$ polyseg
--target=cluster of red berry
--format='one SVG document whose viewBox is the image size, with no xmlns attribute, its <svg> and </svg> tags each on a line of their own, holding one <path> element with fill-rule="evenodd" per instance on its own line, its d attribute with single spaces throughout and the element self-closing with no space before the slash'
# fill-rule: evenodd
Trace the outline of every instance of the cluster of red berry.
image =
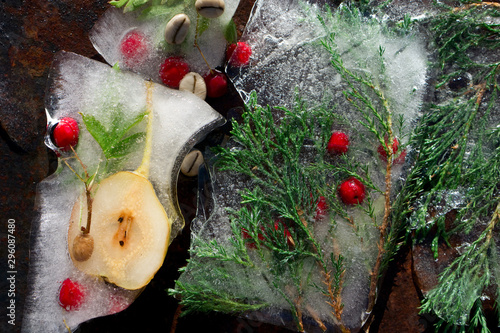
<svg viewBox="0 0 500 333">
<path fill-rule="evenodd" d="M 356 177 L 349 177 L 338 186 L 337 191 L 342 202 L 346 205 L 354 205 L 361 204 L 364 200 L 366 196 L 366 189 L 364 184 Z M 327 145 L 327 152 L 333 155 L 345 154 L 348 152 L 350 143 L 349 136 L 345 133 L 341 131 L 335 131 L 332 134 Z M 325 196 L 320 196 L 316 202 L 316 212 L 314 218 L 317 222 L 322 219 L 328 214 L 328 205 Z M 247 243 L 248 248 L 256 249 L 256 244 L 250 240 L 252 239 L 247 229 L 242 228 L 242 234 Z M 286 225 L 282 222 L 284 229 L 284 235 L 287 239 L 291 247 L 294 244 L 293 239 Z M 386 150 L 381 144 L 377 150 L 382 160 L 387 162 L 387 155 Z M 392 163 L 403 163 L 406 155 L 406 151 L 403 151 Z M 395 155 L 398 151 L 399 147 L 398 139 L 394 139 L 392 148 Z M 266 239 L 264 227 L 261 227 L 262 233 L 258 233 L 258 239 L 262 241 Z M 275 230 L 279 229 L 279 223 L 275 221 Z"/>
<path fill-rule="evenodd" d="M 125 36 L 122 40 L 120 50 L 125 63 L 129 67 L 134 67 L 141 63 L 147 58 L 150 47 L 148 41 L 144 35 L 136 31 L 132 31 Z M 190 65 L 181 57 L 177 56 L 167 57 L 160 67 L 159 76 L 163 83 L 167 86 L 175 89 L 179 88 L 181 80 L 190 72 Z M 225 74 L 211 68 L 203 77 L 206 85 L 206 95 L 211 98 L 217 98 L 226 94 L 228 86 L 228 81 Z M 229 45 L 226 51 L 226 58 L 230 65 L 239 67 L 248 65 L 252 51 L 249 45 L 243 42 L 239 42 L 234 44 Z"/>
<path fill-rule="evenodd" d="M 350 177 L 338 186 L 338 192 L 341 199 L 344 204 L 349 205 L 361 204 L 365 198 L 365 187 L 361 181 L 354 177 Z M 332 134 L 327 145 L 328 152 L 333 155 L 344 154 L 348 151 L 350 142 L 349 137 L 345 132 L 337 131 L 332 133 Z M 398 157 L 393 159 L 393 164 L 403 164 L 406 156 L 406 150 L 404 150 L 397 156 L 399 148 L 399 141 L 394 137 L 392 148 L 393 154 Z M 377 149 L 377 151 L 381 160 L 387 163 L 387 139 L 384 148 L 381 144 Z"/>
<path fill-rule="evenodd" d="M 129 68 L 141 63 L 147 59 L 150 48 L 150 43 L 144 35 L 136 31 L 132 31 L 125 36 L 121 43 L 120 49 L 126 64 Z M 68 151 L 77 145 L 79 136 L 79 129 L 77 121 L 72 118 L 66 117 L 61 119 L 54 125 L 50 127 L 51 141 L 63 152 Z M 179 88 L 180 82 L 190 71 L 189 66 L 182 57 L 173 56 L 166 59 L 160 68 L 159 74 L 162 81 L 166 86 L 173 88 Z M 220 71 L 210 70 L 204 77 L 208 97 L 215 98 L 220 97 L 226 94 L 228 85 L 228 81 L 226 75 Z M 226 60 L 233 66 L 244 66 L 248 65 L 252 52 L 250 47 L 247 43 L 239 42 L 238 43 L 229 45 L 226 51 Z"/>
<path fill-rule="evenodd" d="M 365 186 L 361 181 L 354 177 L 350 177 L 339 185 L 337 189 L 339 195 L 343 203 L 347 205 L 351 205 L 360 204 L 364 201 L 365 197 Z M 332 134 L 327 145 L 327 151 L 333 155 L 346 154 L 349 149 L 350 142 L 349 137 L 347 134 L 341 131 L 336 131 L 332 133 Z"/>
</svg>

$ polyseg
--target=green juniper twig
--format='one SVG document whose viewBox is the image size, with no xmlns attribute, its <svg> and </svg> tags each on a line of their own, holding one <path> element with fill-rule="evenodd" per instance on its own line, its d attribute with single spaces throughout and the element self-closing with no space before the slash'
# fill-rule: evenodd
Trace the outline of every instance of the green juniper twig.
<svg viewBox="0 0 500 333">
<path fill-rule="evenodd" d="M 422 305 L 422 312 L 434 312 L 440 319 L 436 327 L 445 331 L 488 330 L 481 302 L 484 290 L 496 283 L 495 263 L 498 259 L 493 235 L 498 219 L 498 186 L 500 175 L 498 168 L 500 161 L 500 142 L 495 124 L 498 120 L 494 115 L 498 105 L 498 80 L 499 62 L 488 63 L 477 58 L 478 51 L 485 54 L 500 49 L 500 25 L 490 18 L 500 18 L 498 10 L 489 3 L 476 3 L 466 2 L 465 6 L 449 9 L 431 20 L 430 24 L 438 54 L 439 78 L 438 89 L 445 89 L 449 81 L 470 72 L 470 79 L 464 80 L 467 84 L 460 88 L 453 87 L 456 97 L 449 101 L 432 104 L 415 132 L 413 143 L 419 150 L 416 162 L 407 179 L 402 196 L 411 208 L 401 210 L 403 214 L 411 213 L 410 221 L 415 230 L 416 242 L 428 236 L 431 230 L 436 231 L 430 246 L 437 258 L 439 241 L 447 243 L 450 236 L 457 233 L 468 234 L 473 230 L 482 229 L 481 224 L 490 216 L 489 221 L 479 235 L 440 275 L 438 285 L 427 294 Z M 452 226 L 445 225 L 446 209 L 453 209 L 456 216 Z M 436 217 L 429 219 L 429 211 L 438 209 Z M 459 203 L 449 193 L 460 193 Z M 411 201 L 419 202 L 412 206 Z"/>
<path fill-rule="evenodd" d="M 392 145 L 385 142 L 393 142 L 394 138 L 392 119 L 392 111 L 388 101 L 379 85 L 362 75 L 354 72 L 345 67 L 342 57 L 336 48 L 335 35 L 331 32 L 326 39 L 322 41 L 323 45 L 331 55 L 331 63 L 347 84 L 350 90 L 344 93 L 349 102 L 362 114 L 364 121 L 360 121 L 361 124 L 374 134 L 379 142 L 385 150 L 387 155 L 387 162 L 385 174 L 385 183 L 384 198 L 385 198 L 383 219 L 379 227 L 380 233 L 378 243 L 378 253 L 376 261 L 372 271 L 371 276 L 368 311 L 371 311 L 375 303 L 378 283 L 387 250 L 386 247 L 386 238 L 388 229 L 390 224 L 391 210 L 392 168 L 393 160 L 395 152 L 392 151 Z M 380 48 L 380 57 L 384 53 L 382 48 Z M 322 20 L 324 27 L 329 29 Z"/>
</svg>

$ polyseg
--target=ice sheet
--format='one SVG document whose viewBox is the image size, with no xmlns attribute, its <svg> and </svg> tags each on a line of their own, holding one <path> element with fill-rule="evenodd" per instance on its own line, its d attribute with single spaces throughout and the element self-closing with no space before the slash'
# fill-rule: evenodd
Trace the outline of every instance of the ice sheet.
<svg viewBox="0 0 500 333">
<path fill-rule="evenodd" d="M 427 53 L 421 37 L 414 33 L 397 35 L 389 32 L 384 22 L 370 19 L 349 20 L 349 9 L 345 8 L 344 15 L 327 17 L 320 7 L 307 2 L 294 0 L 262 1 L 256 3 L 242 38 L 253 50 L 249 66 L 237 68 L 228 67 L 227 71 L 243 98 L 248 101 L 252 91 L 256 91 L 260 105 L 293 107 L 297 94 L 313 108 L 323 104 L 331 107 L 332 116 L 342 120 L 334 122 L 332 130 L 344 130 L 350 134 L 352 141 L 349 154 L 357 162 L 367 167 L 369 177 L 378 188 L 385 190 L 385 163 L 381 161 L 373 134 L 360 124 L 363 119 L 360 112 L 346 99 L 343 92 L 351 89 L 330 63 L 331 57 L 320 42 L 330 33 L 335 34 L 336 51 L 341 55 L 345 70 L 363 74 L 381 88 L 394 118 L 404 117 L 405 127 L 394 131 L 402 144 L 418 120 L 426 88 L 427 68 Z M 227 291 L 237 300 L 246 300 L 250 304 L 266 304 L 265 311 L 248 314 L 251 318 L 298 330 L 289 312 L 294 309 L 273 284 L 279 285 L 286 293 L 296 283 L 285 269 L 278 282 L 277 276 L 270 273 L 274 265 L 251 256 L 253 266 L 244 268 L 224 261 L 210 260 L 195 256 L 206 250 L 203 244 L 214 240 L 223 245 L 229 254 L 238 251 L 230 241 L 235 235 L 229 226 L 230 220 L 227 208 L 238 210 L 241 206 L 240 189 L 256 188 L 256 183 L 230 172 L 219 170 L 215 161 L 211 172 L 213 191 L 213 215 L 209 217 L 204 209 L 200 209 L 198 218 L 193 223 L 192 262 L 198 260 L 204 265 L 190 264 L 179 280 L 183 286 L 197 285 L 203 273 L 198 268 L 208 264 L 229 271 L 225 279 L 223 274 L 213 273 L 213 281 L 206 284 L 208 290 Z M 385 200 L 383 193 L 370 192 L 374 218 L 369 217 L 361 206 L 346 209 L 354 224 L 332 214 L 334 228 L 329 229 L 328 224 L 315 223 L 312 229 L 325 255 L 342 253 L 346 270 L 341 295 L 343 306 L 341 318 L 344 327 L 354 332 L 359 331 L 369 315 L 369 298 L 371 274 L 378 252 L 379 230 L 375 224 L 383 220 Z M 320 331 L 316 319 L 320 319 L 330 331 L 340 331 L 340 326 L 324 296 L 314 285 L 324 286 L 323 276 L 312 261 L 304 260 L 304 271 L 311 272 L 311 276 L 304 275 L 301 280 L 303 293 L 299 296 L 288 293 L 293 302 L 302 302 L 301 308 L 306 331 Z M 398 191 L 397 181 L 402 175 L 404 166 L 394 164 L 392 171 L 393 186 L 392 199 Z M 236 150 L 242 147 L 230 140 L 227 147 Z M 317 18 L 318 14 L 325 18 L 327 30 Z M 283 115 L 279 110 L 275 112 L 275 118 L 280 120 Z M 305 154 L 304 163 L 315 160 Z M 330 181 L 340 181 L 334 177 Z"/>
<path fill-rule="evenodd" d="M 209 71 L 207 64 L 194 44 L 196 32 L 197 13 L 193 5 L 179 5 L 173 6 L 171 11 L 161 16 L 141 20 L 139 12 L 130 12 L 124 14 L 122 9 L 110 8 L 97 22 L 90 33 L 90 38 L 94 46 L 110 65 L 117 63 L 122 68 L 134 71 L 156 82 L 161 82 L 159 75 L 160 66 L 168 56 L 181 56 L 186 60 L 192 71 L 196 72 L 203 76 Z M 199 17 L 199 28 L 208 22 L 208 26 L 198 37 L 198 44 L 208 64 L 213 68 L 223 65 L 227 41 L 224 36 L 225 31 L 239 3 L 239 0 L 226 0 L 224 13 L 220 17 L 209 20 Z M 148 41 L 148 54 L 144 61 L 137 64 L 127 65 L 120 51 L 121 40 L 131 31 L 137 31 L 145 35 Z M 183 12 L 190 18 L 191 24 L 188 34 L 184 42 L 178 45 L 172 45 L 165 42 L 164 33 L 167 22 L 175 15 Z"/>
<path fill-rule="evenodd" d="M 67 324 L 73 330 L 83 321 L 115 312 L 128 306 L 142 290 L 127 290 L 105 283 L 101 278 L 88 276 L 80 272 L 74 267 L 67 250 L 68 225 L 72 209 L 78 197 L 84 190 L 84 185 L 64 163 L 63 158 L 80 173 L 82 168 L 71 152 L 61 154 L 57 172 L 39 184 L 37 195 L 39 218 L 33 222 L 30 279 L 30 289 L 23 325 L 23 332 L 38 332 L 42 327 L 44 331 L 65 332 Z M 61 52 L 56 55 L 50 75 L 46 106 L 50 125 L 63 117 L 71 117 L 78 121 L 80 132 L 80 137 L 76 152 L 91 174 L 97 171 L 96 182 L 120 170 L 135 170 L 141 163 L 144 140 L 139 140 L 130 154 L 123 161 L 111 160 L 106 163 L 101 149 L 84 125 L 81 114 L 95 117 L 107 128 L 118 118 L 125 123 L 146 110 L 146 81 L 134 74 L 118 70 L 96 61 L 71 53 Z M 153 120 L 153 143 L 149 179 L 168 216 L 173 222 L 170 242 L 184 226 L 184 221 L 179 209 L 176 190 L 177 179 L 181 163 L 194 144 L 210 131 L 224 122 L 223 117 L 203 101 L 192 94 L 167 88 L 160 85 L 152 85 Z M 86 291 L 86 300 L 79 311 L 64 311 L 58 304 L 58 289 L 65 278 L 70 278 L 82 284 Z M 131 133 L 144 131 L 146 122 L 142 121 Z M 48 135 L 45 142 L 53 148 Z"/>
</svg>

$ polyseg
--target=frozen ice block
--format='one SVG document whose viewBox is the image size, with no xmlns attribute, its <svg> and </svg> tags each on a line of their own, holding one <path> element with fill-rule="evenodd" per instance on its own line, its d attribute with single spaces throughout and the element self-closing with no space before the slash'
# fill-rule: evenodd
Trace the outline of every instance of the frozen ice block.
<svg viewBox="0 0 500 333">
<path fill-rule="evenodd" d="M 210 172 L 213 190 L 212 215 L 199 203 L 199 214 L 192 226 L 191 260 L 172 293 L 185 301 L 187 309 L 224 311 L 224 302 L 230 299 L 244 316 L 299 331 L 360 331 L 371 312 L 376 296 L 380 271 L 377 265 L 384 259 L 379 247 L 381 225 L 388 222 L 387 215 L 405 168 L 406 138 L 418 120 L 426 87 L 427 53 L 419 34 L 392 34 L 383 20 L 365 17 L 353 8 L 342 7 L 329 15 L 324 8 L 305 1 L 261 1 L 256 2 L 242 39 L 252 47 L 252 55 L 249 66 L 234 68 L 230 66 L 226 70 L 250 108 L 243 119 L 255 119 L 241 126 L 245 133 L 228 141 L 225 152 L 213 158 Z M 345 179 L 355 174 L 366 183 L 366 202 L 352 206 L 342 202 L 338 187 Z M 351 141 L 347 155 L 325 156 L 328 137 L 336 129 L 348 133 Z M 392 135 L 399 138 L 390 174 L 383 156 L 384 130 L 393 126 L 387 125 L 389 115 L 394 122 Z M 318 193 L 327 196 L 330 212 L 318 219 L 314 217 Z M 261 124 L 267 105 L 285 107 L 272 109 L 269 123 Z M 235 156 L 247 156 L 243 159 L 229 171 L 223 167 Z M 333 171 L 315 176 L 312 172 L 318 165 Z M 296 120 L 297 124 L 274 131 L 270 129 Z M 292 158 L 295 145 L 300 146 L 298 162 Z M 302 139 L 302 131 L 314 121 L 318 121 Z M 339 71 L 332 64 L 333 58 L 342 60 Z M 302 186 L 312 189 L 310 193 L 295 192 Z M 291 201 L 302 206 L 284 208 Z M 208 265 L 215 268 L 208 273 L 202 269 Z M 321 177 L 325 177 L 322 186 L 315 184 Z M 402 119 L 405 126 L 397 127 L 398 119 Z M 246 155 L 238 155 L 245 150 L 253 152 Z M 290 140 L 280 139 L 285 132 Z M 214 300 L 203 299 L 210 294 Z M 282 242 L 281 248 L 272 242 Z M 285 185 L 295 180 L 294 186 Z"/>
<path fill-rule="evenodd" d="M 213 68 L 223 65 L 226 45 L 225 32 L 238 5 L 240 0 L 226 0 L 224 13 L 220 17 L 209 19 L 198 16 L 193 2 L 188 5 L 183 4 L 172 6 L 171 10 L 164 6 L 164 14 L 146 19 L 141 19 L 139 11 L 123 13 L 122 9 L 110 8 L 97 22 L 90 33 L 90 38 L 94 46 L 110 65 L 118 63 L 121 68 L 134 71 L 156 82 L 161 82 L 159 75 L 160 67 L 167 57 L 176 56 L 183 57 L 189 65 L 191 70 L 202 75 L 206 74 L 209 70 L 205 61 L 194 43 L 198 24 L 198 32 L 197 42 L 208 64 Z M 164 38 L 166 26 L 172 17 L 181 13 L 186 14 L 190 20 L 190 26 L 185 40 L 180 44 L 168 44 Z M 130 32 L 136 32 L 143 36 L 144 46 L 140 56 L 132 61 L 126 57 L 122 47 L 123 42 Z"/>
<path fill-rule="evenodd" d="M 177 179 L 182 161 L 191 148 L 210 131 L 224 122 L 223 117 L 203 101 L 192 94 L 172 89 L 145 81 L 139 76 L 72 53 L 61 52 L 56 55 L 50 75 L 46 101 L 49 128 L 62 117 L 70 117 L 77 120 L 80 130 L 77 148 L 78 160 L 73 153 L 60 151 L 59 167 L 56 172 L 38 185 L 37 198 L 39 217 L 33 222 L 30 279 L 30 290 L 23 325 L 23 332 L 37 332 L 40 327 L 52 332 L 65 332 L 67 326 L 74 329 L 83 321 L 123 310 L 138 296 L 142 289 L 128 290 L 105 282 L 103 278 L 86 274 L 78 270 L 73 263 L 68 252 L 68 227 L 73 208 L 85 192 L 85 185 L 78 177 L 85 177 L 81 161 L 90 176 L 95 175 L 94 186 L 98 192 L 100 182 L 119 171 L 136 170 L 143 165 L 143 151 L 148 138 L 139 134 L 146 131 L 146 118 L 153 117 L 151 133 L 152 143 L 148 178 L 169 220 L 172 224 L 170 238 L 165 240 L 168 245 L 184 226 L 184 221 L 179 208 L 176 190 Z M 97 120 L 111 137 L 123 126 L 129 126 L 130 130 L 124 134 L 136 140 L 130 139 L 131 149 L 122 151 L 123 154 L 106 154 L 89 131 L 83 117 L 95 124 Z M 82 285 L 84 299 L 79 309 L 71 311 L 64 310 L 58 303 L 59 288 L 66 277 Z M 49 133 L 45 141 L 51 148 L 55 148 Z M 148 111 L 153 114 L 144 115 Z"/>
</svg>

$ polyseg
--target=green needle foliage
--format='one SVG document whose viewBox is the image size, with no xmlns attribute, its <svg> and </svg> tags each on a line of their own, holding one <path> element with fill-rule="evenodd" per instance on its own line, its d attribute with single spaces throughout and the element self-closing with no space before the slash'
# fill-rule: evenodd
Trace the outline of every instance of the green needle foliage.
<svg viewBox="0 0 500 333">
<path fill-rule="evenodd" d="M 338 214 L 352 220 L 352 213 L 339 203 L 335 187 L 328 184 L 336 184 L 350 175 L 355 175 L 371 188 L 376 188 L 356 164 L 343 157 L 333 164 L 325 163 L 326 147 L 335 118 L 331 111 L 323 107 L 310 108 L 298 98 L 293 109 L 264 107 L 258 107 L 255 92 L 251 98 L 241 124 L 233 122 L 232 138 L 234 146 L 214 148 L 217 154 L 215 166 L 220 172 L 236 173 L 245 178 L 250 186 L 241 190 L 241 207 L 229 209 L 231 236 L 226 240 L 208 240 L 194 236 L 190 260 L 181 279 L 169 293 L 181 298 L 187 312 L 214 310 L 232 313 L 279 305 L 275 299 L 281 299 L 281 307 L 287 304 L 294 318 L 298 330 L 303 330 L 302 315 L 305 306 L 300 299 L 317 290 L 324 298 L 325 304 L 329 304 L 336 320 L 341 325 L 342 302 L 341 294 L 345 271 L 344 258 L 339 252 L 335 254 L 324 244 L 331 244 L 336 223 L 335 219 L 321 220 L 325 217 L 315 217 L 317 203 L 321 195 L 326 195 L 329 205 L 335 206 Z M 271 290 L 268 295 L 262 295 L 260 283 Z M 326 233 L 317 233 L 318 223 L 323 223 Z M 215 283 L 224 286 L 225 293 L 216 292 Z M 209 272 L 205 271 L 207 266 L 214 268 Z"/>
<path fill-rule="evenodd" d="M 447 243 L 451 235 L 469 235 L 470 243 L 440 275 L 438 285 L 426 295 L 422 305 L 422 312 L 436 313 L 440 319 L 436 328 L 446 332 L 451 331 L 489 332 L 482 308 L 482 300 L 485 292 L 498 284 L 498 258 L 496 250 L 495 230 L 498 220 L 499 207 L 500 159 L 498 84 L 500 63 L 494 59 L 500 45 L 499 7 L 478 2 L 465 2 L 463 7 L 449 8 L 429 21 L 436 49 L 438 78 L 436 101 L 430 105 L 416 130 L 411 144 L 418 148 L 417 160 L 408 177 L 402 195 L 408 203 L 415 202 L 409 221 L 415 233 L 416 242 L 428 237 L 432 238 L 431 247 L 437 259 L 439 242 Z M 455 217 L 452 225 L 446 223 L 446 215 L 451 211 Z M 490 297 L 497 297 L 497 291 Z"/>
<path fill-rule="evenodd" d="M 404 213 L 405 207 L 405 198 L 400 196 L 395 201 L 392 192 L 392 163 L 401 157 L 401 148 L 394 152 L 388 142 L 394 142 L 396 137 L 403 139 L 408 131 L 404 117 L 405 111 L 401 110 L 390 90 L 388 81 L 393 80 L 397 82 L 397 78 L 391 78 L 387 71 L 393 56 L 397 58 L 398 51 L 395 55 L 387 55 L 383 44 L 378 45 L 378 52 L 373 58 L 374 62 L 369 65 L 370 71 L 364 71 L 357 69 L 350 69 L 345 63 L 346 57 L 338 46 L 337 39 L 338 29 L 332 29 L 327 22 L 340 20 L 354 29 L 364 31 L 369 36 L 371 29 L 374 36 L 385 35 L 395 38 L 402 37 L 412 40 L 410 22 L 406 15 L 402 24 L 393 30 L 382 26 L 376 18 L 365 20 L 360 9 L 346 5 L 334 13 L 327 8 L 326 17 L 320 19 L 327 33 L 327 37 L 321 43 L 331 55 L 331 64 L 347 84 L 348 88 L 343 94 L 350 103 L 361 115 L 359 122 L 372 136 L 371 142 L 377 142 L 385 151 L 387 158 L 385 173 L 385 187 L 381 193 L 384 195 L 384 218 L 379 222 L 380 236 L 378 243 L 379 252 L 375 266 L 372 274 L 369 310 L 375 305 L 377 285 L 379 278 L 398 249 L 398 243 L 405 228 L 401 217 Z M 367 41 L 374 42 L 377 38 L 371 37 Z M 404 87 L 393 87 L 404 91 Z M 348 51 L 355 56 L 356 51 Z M 371 174 L 367 168 L 366 174 Z"/>
<path fill-rule="evenodd" d="M 180 297 L 187 311 L 209 310 L 211 306 L 225 312 L 234 312 L 222 305 L 233 302 L 266 308 L 288 309 L 294 318 L 297 330 L 303 331 L 303 316 L 312 317 L 320 327 L 327 328 L 322 321 L 346 331 L 342 315 L 345 309 L 344 286 L 362 281 L 365 285 L 364 295 L 368 298 L 368 308 L 359 309 L 363 313 L 371 311 L 375 303 L 380 278 L 395 249 L 401 225 L 392 223 L 394 196 L 392 182 L 397 173 L 393 171 L 393 160 L 404 160 L 404 145 L 393 151 L 395 137 L 402 141 L 408 133 L 405 116 L 415 117 L 423 92 L 417 90 L 421 88 L 426 69 L 425 52 L 418 52 L 419 40 L 412 37 L 409 19 L 395 32 L 378 20 L 366 18 L 357 8 L 345 6 L 334 13 L 328 8 L 320 20 L 326 32 L 320 43 L 309 45 L 329 54 L 332 66 L 340 76 L 348 103 L 342 100 L 349 122 L 322 105 L 311 107 L 297 97 L 293 108 L 258 106 L 255 94 L 251 95 L 242 123 L 234 122 L 229 146 L 215 148 L 214 172 L 218 180 L 238 180 L 238 204 L 232 204 L 223 214 L 217 209 L 213 218 L 203 222 L 207 229 L 221 220 L 230 225 L 228 234 L 221 238 L 204 234 L 205 230 L 194 232 L 190 261 L 171 294 Z M 337 186 L 350 177 L 360 180 L 367 189 L 365 201 L 361 205 L 349 206 L 340 200 Z M 326 155 L 326 146 L 334 128 L 346 130 L 356 142 L 346 155 Z M 407 67 L 405 61 L 408 50 L 419 57 L 408 73 L 392 76 L 396 68 Z M 316 218 L 317 205 L 324 197 L 330 210 L 325 216 Z M 378 148 L 386 152 L 387 162 L 380 159 Z M 199 305 L 213 298 L 215 302 L 206 307 Z M 226 292 L 217 294 L 212 291 L 218 286 Z M 397 87 L 402 94 L 393 94 L 390 87 Z M 352 35 L 351 31 L 364 31 L 362 35 Z M 206 267 L 217 268 L 207 272 Z"/>
</svg>

